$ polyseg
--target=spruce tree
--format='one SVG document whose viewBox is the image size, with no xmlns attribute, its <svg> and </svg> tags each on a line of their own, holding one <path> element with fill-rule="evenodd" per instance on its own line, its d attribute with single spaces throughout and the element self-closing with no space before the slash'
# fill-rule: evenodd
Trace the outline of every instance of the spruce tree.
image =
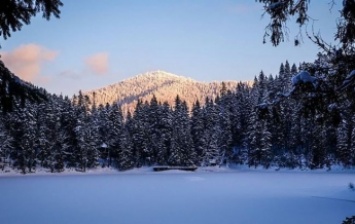
<svg viewBox="0 0 355 224">
<path fill-rule="evenodd" d="M 0 162 L 1 166 L 0 169 L 3 170 L 7 167 L 10 166 L 10 155 L 13 149 L 13 139 L 5 125 L 3 119 L 0 119 Z M 6 117 L 4 116 L 3 116 L 4 118 Z"/>
<path fill-rule="evenodd" d="M 169 165 L 178 166 L 185 166 L 194 165 L 194 161 L 196 156 L 191 135 L 191 130 L 190 121 L 188 113 L 188 108 L 185 101 L 183 103 L 178 95 L 175 100 L 175 105 L 173 113 L 173 117 L 172 138 L 170 156 L 168 160 Z"/>
<path fill-rule="evenodd" d="M 136 161 L 132 158 L 133 154 L 133 146 L 131 137 L 129 132 L 128 131 L 127 126 L 124 126 L 121 131 L 120 134 L 120 145 L 121 151 L 120 149 L 119 154 L 117 160 L 117 165 L 120 171 L 121 170 L 126 170 L 134 168 L 134 161 Z M 130 119 L 132 118 L 127 118 Z"/>
<path fill-rule="evenodd" d="M 200 164 L 202 160 L 203 157 L 206 144 L 204 141 L 204 133 L 205 129 L 203 119 L 203 112 L 200 105 L 200 102 L 197 100 L 193 105 L 192 109 L 191 124 L 191 134 L 196 152 L 196 159 L 195 164 Z"/>
<path fill-rule="evenodd" d="M 158 165 L 167 165 L 168 163 L 169 155 L 171 151 L 171 145 L 173 129 L 173 117 L 172 112 L 170 108 L 170 105 L 166 102 L 165 102 L 160 106 L 158 123 L 157 127 L 159 131 L 160 135 L 158 142 L 157 149 L 156 161 Z"/>
</svg>

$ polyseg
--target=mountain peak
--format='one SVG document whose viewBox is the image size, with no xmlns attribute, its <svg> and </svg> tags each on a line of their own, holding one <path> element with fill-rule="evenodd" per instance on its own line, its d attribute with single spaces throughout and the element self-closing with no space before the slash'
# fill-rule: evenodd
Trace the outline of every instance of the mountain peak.
<svg viewBox="0 0 355 224">
<path fill-rule="evenodd" d="M 124 112 L 128 110 L 133 111 L 138 99 L 149 102 L 154 94 L 159 102 L 167 102 L 172 106 L 174 105 L 174 101 L 177 95 L 179 95 L 181 99 L 186 101 L 190 109 L 193 103 L 197 100 L 201 103 L 205 102 L 206 97 L 213 99 L 219 94 L 222 88 L 222 82 L 210 82 L 212 83 L 199 82 L 189 78 L 160 70 L 143 73 L 115 84 L 99 89 L 85 93 L 92 99 L 95 91 L 95 100 L 96 105 L 110 103 L 108 104 L 117 103 L 121 105 Z M 225 83 L 228 90 L 235 91 L 238 82 L 233 81 L 228 81 L 223 83 Z"/>
<path fill-rule="evenodd" d="M 174 74 L 166 71 L 160 70 L 154 70 L 156 71 L 151 71 L 143 73 L 140 74 L 133 78 L 138 78 L 138 79 L 143 77 L 157 79 L 176 79 L 194 81 L 196 81 L 191 78 Z"/>
</svg>

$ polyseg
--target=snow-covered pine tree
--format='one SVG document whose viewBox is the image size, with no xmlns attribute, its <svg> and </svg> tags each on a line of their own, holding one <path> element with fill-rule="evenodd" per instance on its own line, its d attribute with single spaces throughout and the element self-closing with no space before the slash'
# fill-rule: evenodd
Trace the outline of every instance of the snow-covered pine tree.
<svg viewBox="0 0 355 224">
<path fill-rule="evenodd" d="M 112 131 L 109 118 L 110 105 L 107 103 L 105 107 L 101 104 L 100 104 L 97 110 L 98 116 L 98 141 L 100 145 L 99 150 L 99 154 L 100 162 L 102 167 L 110 166 L 111 162 L 111 158 L 109 154 L 110 146 L 109 144 L 110 140 L 110 131 Z"/>
<path fill-rule="evenodd" d="M 149 148 L 149 141 L 148 143 L 149 138 L 147 135 L 147 123 L 148 117 L 147 119 L 148 114 L 147 111 L 148 107 L 148 103 L 144 103 L 140 100 L 138 100 L 131 122 L 130 135 L 132 136 L 133 148 L 133 155 L 135 167 L 139 167 L 147 165 L 150 165 L 150 154 L 151 152 Z"/>
<path fill-rule="evenodd" d="M 254 101 L 252 93 L 253 89 L 244 83 L 238 83 L 234 99 L 233 100 L 233 104 L 231 115 L 232 131 L 234 150 L 234 161 L 239 164 L 243 164 L 247 162 L 248 152 L 247 154 L 249 132 L 252 125 L 250 122 L 250 114 L 251 116 Z"/>
<path fill-rule="evenodd" d="M 11 159 L 13 160 L 13 164 L 14 168 L 21 170 L 22 173 L 33 172 L 36 166 L 36 120 L 34 114 L 34 110 L 32 106 L 28 104 L 25 108 L 18 107 L 12 114 L 10 124 L 11 122 L 11 134 L 13 137 L 13 143 L 14 148 L 11 154 Z"/>
<path fill-rule="evenodd" d="M 220 164 L 224 164 L 228 163 L 228 164 L 232 162 L 233 153 L 232 138 L 232 125 L 231 114 L 233 110 L 232 109 L 233 104 L 232 103 L 233 95 L 231 91 L 227 91 L 225 92 L 221 92 L 221 97 L 218 102 L 216 102 L 217 111 L 219 111 L 219 120 L 218 122 L 221 129 L 220 137 L 220 151 L 222 156 Z"/>
<path fill-rule="evenodd" d="M 289 152 L 289 138 L 290 131 L 289 106 L 289 100 L 284 96 L 288 94 L 287 91 L 288 91 L 287 86 L 290 81 L 288 79 L 287 71 L 289 71 L 289 66 L 286 60 L 286 66 L 281 62 L 280 68 L 279 75 L 273 78 L 273 76 L 269 76 L 267 89 L 268 95 L 267 101 L 269 102 L 269 115 L 268 128 L 271 134 L 271 141 L 272 145 L 271 150 L 273 163 L 281 167 L 287 167 L 287 159 Z"/>
<path fill-rule="evenodd" d="M 65 109 L 68 101 L 61 96 L 54 96 L 51 105 L 52 109 L 51 113 L 49 117 L 49 122 L 46 122 L 47 126 L 47 129 L 51 128 L 51 136 L 45 140 L 50 141 L 51 153 L 48 159 L 51 172 L 61 172 L 64 170 L 66 162 L 65 159 L 65 153 L 68 147 L 67 145 L 68 135 L 65 128 L 63 123 L 65 119 L 65 115 L 67 112 Z"/>
<path fill-rule="evenodd" d="M 136 161 L 132 158 L 133 154 L 133 146 L 131 137 L 126 125 L 130 124 L 129 120 L 122 128 L 120 134 L 120 149 L 119 154 L 117 160 L 117 165 L 119 170 L 126 170 L 134 168 L 134 161 Z M 131 117 L 126 118 L 131 120 Z"/>
<path fill-rule="evenodd" d="M 56 118 L 54 112 L 54 107 L 52 102 L 45 102 L 47 103 L 42 103 L 38 105 L 37 110 L 37 115 L 36 119 L 37 121 L 37 134 L 36 139 L 38 142 L 38 149 L 37 156 L 38 164 L 42 167 L 48 168 L 51 167 L 51 163 L 50 159 L 52 158 L 51 151 L 52 153 L 52 144 L 55 143 L 57 133 L 54 132 L 56 131 L 54 128 Z"/>
<path fill-rule="evenodd" d="M 3 171 L 6 167 L 10 166 L 10 156 L 11 152 L 13 149 L 13 139 L 6 127 L 4 123 L 4 119 L 5 119 L 9 116 L 7 115 L 3 115 L 0 119 L 0 165 L 1 163 L 0 169 Z"/>
<path fill-rule="evenodd" d="M 217 165 L 221 165 L 223 161 L 224 152 L 221 147 L 224 143 L 222 138 L 223 130 L 222 124 L 220 121 L 220 108 L 210 99 L 206 98 L 205 106 L 203 110 L 204 128 L 203 140 L 204 144 L 204 151 L 202 163 L 203 166 Z"/>
<path fill-rule="evenodd" d="M 148 148 L 150 149 L 150 165 L 157 164 L 159 149 L 162 148 L 164 139 L 162 139 L 162 130 L 160 129 L 161 109 L 160 102 L 159 104 L 155 95 L 154 94 L 147 109 L 148 116 L 147 123 L 147 127 L 146 132 L 148 132 L 147 137 L 150 139 L 147 139 L 149 144 Z"/>
<path fill-rule="evenodd" d="M 267 99 L 268 95 L 268 79 L 265 75 L 263 71 L 262 70 L 259 74 L 257 84 L 256 86 L 257 96 L 256 100 L 257 104 L 265 103 Z"/>
<path fill-rule="evenodd" d="M 191 134 L 196 152 L 196 159 L 195 164 L 200 164 L 203 158 L 206 143 L 204 141 L 205 139 L 203 138 L 205 129 L 203 119 L 203 112 L 200 105 L 200 102 L 197 100 L 193 105 L 192 109 L 191 124 Z"/>
<path fill-rule="evenodd" d="M 157 150 L 157 156 L 156 160 L 158 165 L 167 165 L 168 163 L 169 156 L 171 149 L 172 132 L 173 128 L 172 126 L 173 118 L 172 112 L 170 106 L 168 102 L 164 102 L 160 107 L 159 114 L 158 126 L 160 134 L 160 138 L 159 143 Z"/>
<path fill-rule="evenodd" d="M 252 102 L 254 102 L 252 111 L 251 111 L 249 119 L 249 141 L 247 145 L 248 155 L 248 165 L 256 167 L 259 165 L 261 165 L 267 168 L 271 165 L 272 160 L 271 155 L 271 145 L 272 147 L 271 141 L 272 135 L 270 131 L 270 110 L 268 100 L 268 80 L 265 76 L 263 72 L 261 71 L 258 78 L 255 78 L 255 82 L 253 85 L 251 97 L 252 97 Z"/>
<path fill-rule="evenodd" d="M 75 129 L 74 128 L 77 143 L 77 147 L 75 151 L 73 152 L 75 160 L 75 168 L 80 171 L 85 172 L 87 167 L 87 150 L 86 145 L 87 147 L 86 136 L 86 126 L 85 124 L 87 115 L 84 107 L 79 104 L 75 109 L 76 111 L 76 120 L 77 120 L 76 124 Z"/>
<path fill-rule="evenodd" d="M 344 167 L 349 168 L 355 166 L 355 115 L 351 115 L 348 113 L 344 113 L 344 115 L 348 115 L 349 116 L 344 116 L 340 125 L 337 131 L 338 137 L 336 153 L 337 159 Z"/>
<path fill-rule="evenodd" d="M 94 128 L 90 127 L 90 125 L 86 125 L 88 126 L 85 126 L 85 137 L 86 157 L 86 167 L 89 168 L 95 168 L 97 167 L 99 163 L 98 164 L 99 153 L 97 141 L 97 133 Z"/>
<path fill-rule="evenodd" d="M 190 118 L 189 120 L 188 110 L 186 102 L 182 102 L 178 94 L 175 100 L 175 105 L 173 113 L 173 117 L 172 138 L 170 156 L 168 161 L 169 165 L 178 166 L 185 166 L 194 165 L 194 161 L 196 156 L 193 145 L 193 141 L 191 135 Z"/>
<path fill-rule="evenodd" d="M 77 143 L 77 149 L 74 153 L 76 160 L 77 165 L 76 168 L 81 171 L 85 172 L 87 168 L 92 168 L 97 166 L 98 156 L 98 146 L 96 141 L 97 137 L 95 130 L 91 127 L 92 123 L 92 118 L 90 110 L 90 102 L 88 97 L 83 95 L 79 92 L 78 100 L 78 104 L 75 109 L 76 110 L 77 120 L 76 125 L 74 130 L 75 132 Z"/>
<path fill-rule="evenodd" d="M 117 161 L 120 154 L 121 148 L 121 134 L 123 126 L 123 116 L 121 107 L 117 104 L 116 103 L 110 106 L 108 113 L 108 125 L 109 129 L 108 129 L 106 134 L 107 136 L 107 143 L 109 166 L 111 165 L 111 160 L 113 161 Z"/>
<path fill-rule="evenodd" d="M 351 146 L 350 151 L 350 162 L 353 167 L 355 166 L 355 127 L 353 127 L 352 132 Z M 353 124 L 355 124 L 355 114 L 354 116 L 353 114 L 352 119 Z"/>
<path fill-rule="evenodd" d="M 269 109 L 270 108 L 258 105 L 252 112 L 251 119 L 252 125 L 249 138 L 250 142 L 248 150 L 248 165 L 256 167 L 261 165 L 267 168 L 271 165 L 272 160 L 271 153 L 272 155 L 271 148 L 272 144 L 271 143 L 271 134 L 269 130 L 269 124 L 270 120 Z"/>
<path fill-rule="evenodd" d="M 78 137 L 76 131 L 75 131 L 78 124 L 77 116 L 78 116 L 77 110 L 77 106 L 74 106 L 71 102 L 68 97 L 65 97 L 61 104 L 60 118 L 61 130 L 60 138 L 63 142 L 58 142 L 59 145 L 63 144 L 65 147 L 62 148 L 66 168 L 76 168 L 77 159 L 76 161 L 76 155 L 79 150 L 78 141 Z"/>
</svg>

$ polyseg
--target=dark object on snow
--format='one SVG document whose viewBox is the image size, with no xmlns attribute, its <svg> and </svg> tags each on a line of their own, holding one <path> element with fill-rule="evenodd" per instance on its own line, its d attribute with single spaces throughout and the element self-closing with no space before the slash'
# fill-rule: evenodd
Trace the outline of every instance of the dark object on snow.
<svg viewBox="0 0 355 224">
<path fill-rule="evenodd" d="M 195 166 L 157 166 L 153 167 L 153 170 L 157 172 L 158 171 L 176 170 L 190 171 L 194 171 L 198 168 Z"/>
<path fill-rule="evenodd" d="M 351 216 L 353 217 L 348 217 L 341 223 L 344 224 L 355 224 L 355 216 Z"/>
<path fill-rule="evenodd" d="M 349 184 L 349 189 L 353 191 L 355 191 L 355 187 L 353 183 L 351 181 Z"/>
</svg>

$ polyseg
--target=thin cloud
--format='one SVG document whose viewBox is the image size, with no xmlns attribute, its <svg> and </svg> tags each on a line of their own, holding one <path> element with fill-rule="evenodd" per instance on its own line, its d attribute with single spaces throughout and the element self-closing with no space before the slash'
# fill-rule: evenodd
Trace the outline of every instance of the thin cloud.
<svg viewBox="0 0 355 224">
<path fill-rule="evenodd" d="M 109 61 L 108 54 L 104 52 L 100 53 L 98 53 L 89 57 L 85 59 L 85 63 L 92 73 L 99 75 L 104 75 L 108 73 Z"/>
<path fill-rule="evenodd" d="M 75 71 L 71 70 L 68 70 L 60 72 L 58 76 L 61 77 L 70 79 L 77 80 L 81 79 L 83 76 L 83 75 Z"/>
<path fill-rule="evenodd" d="M 49 61 L 53 61 L 56 57 L 58 53 L 55 51 L 47 49 L 45 47 L 35 44 L 25 44 L 27 45 L 22 45 L 11 51 L 6 52 L 2 52 L 2 56 L 1 58 L 7 67 L 16 75 L 25 80 L 30 82 L 45 83 L 49 81 L 48 77 L 41 75 L 41 70 L 44 63 Z"/>
</svg>

